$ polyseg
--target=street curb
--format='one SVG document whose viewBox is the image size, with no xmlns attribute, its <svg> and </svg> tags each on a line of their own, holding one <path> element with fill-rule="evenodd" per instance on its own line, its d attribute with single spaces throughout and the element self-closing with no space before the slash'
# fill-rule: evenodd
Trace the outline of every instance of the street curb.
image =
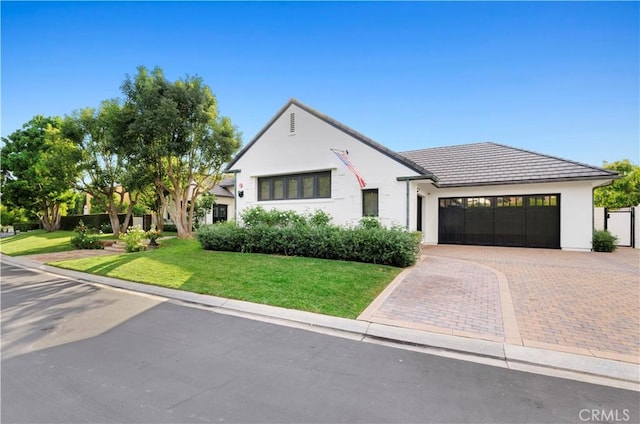
<svg viewBox="0 0 640 424">
<path fill-rule="evenodd" d="M 554 375 L 553 370 L 561 371 L 558 376 L 631 390 L 640 391 L 640 365 L 612 360 L 490 341 L 424 331 L 371 322 L 359 319 L 355 320 L 271 306 L 131 282 L 114 278 L 94 275 L 50 266 L 27 259 L 0 254 L 0 260 L 6 263 L 74 279 L 86 284 L 98 284 L 198 305 L 210 307 L 223 313 L 238 313 L 248 318 L 262 317 L 300 324 L 313 328 L 325 329 L 359 336 L 360 341 L 370 338 L 383 340 L 402 345 L 408 345 L 464 354 L 473 357 L 487 358 L 505 362 L 509 368 L 550 375 Z M 595 379 L 582 379 L 581 375 L 595 377 Z"/>
</svg>

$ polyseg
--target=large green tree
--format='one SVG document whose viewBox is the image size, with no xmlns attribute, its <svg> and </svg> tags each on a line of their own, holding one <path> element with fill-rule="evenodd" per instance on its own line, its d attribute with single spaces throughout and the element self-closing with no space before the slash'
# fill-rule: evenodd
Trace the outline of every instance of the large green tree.
<svg viewBox="0 0 640 424">
<path fill-rule="evenodd" d="M 67 118 L 70 126 L 82 141 L 83 154 L 83 174 L 77 185 L 78 189 L 92 196 L 92 203 L 106 211 L 109 215 L 112 229 L 116 236 L 126 231 L 140 195 L 153 182 L 147 168 L 139 166 L 137 162 L 132 160 L 125 147 L 118 139 L 122 132 L 122 108 L 117 100 L 107 100 L 102 103 L 99 109 L 87 108 L 75 113 L 72 117 Z M 125 209 L 125 221 L 120 225 L 118 215 Z"/>
<path fill-rule="evenodd" d="M 0 155 L 2 182 L 2 200 L 12 206 L 25 209 L 40 219 L 45 229 L 50 232 L 59 229 L 61 216 L 67 204 L 74 199 L 75 193 L 72 188 L 80 174 L 81 151 L 78 140 L 68 134 L 61 118 L 53 117 L 35 116 L 32 120 L 3 140 L 4 145 Z"/>
<path fill-rule="evenodd" d="M 618 208 L 636 206 L 640 204 L 640 166 L 634 164 L 628 159 L 609 163 L 605 162 L 603 168 L 619 172 L 620 177 L 611 184 L 603 187 L 596 188 L 594 192 L 594 202 L 597 207 Z"/>
<path fill-rule="evenodd" d="M 144 164 L 153 170 L 155 187 L 160 199 L 176 226 L 180 239 L 193 237 L 194 208 L 190 207 L 202 194 L 207 193 L 221 179 L 221 168 L 240 147 L 240 136 L 228 117 L 219 117 L 216 99 L 209 87 L 198 77 L 186 77 L 173 82 L 167 80 L 159 67 L 150 72 L 145 67 L 139 67 L 137 75 L 133 77 L 127 76 L 121 88 L 125 97 L 123 106 L 126 123 L 120 140 L 140 165 Z"/>
</svg>

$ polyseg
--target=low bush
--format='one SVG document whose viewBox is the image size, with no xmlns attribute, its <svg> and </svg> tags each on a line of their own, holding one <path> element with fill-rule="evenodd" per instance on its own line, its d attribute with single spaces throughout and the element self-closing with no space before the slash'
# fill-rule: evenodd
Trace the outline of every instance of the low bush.
<svg viewBox="0 0 640 424">
<path fill-rule="evenodd" d="M 133 252 L 143 251 L 146 250 L 146 245 L 145 240 L 147 237 L 147 233 L 139 226 L 133 226 L 128 228 L 127 232 L 120 234 L 119 238 L 125 243 L 125 251 L 130 253 Z"/>
<path fill-rule="evenodd" d="M 367 217 L 363 217 L 360 221 L 360 225 L 362 228 L 369 229 L 378 229 L 382 228 L 382 224 L 381 223 L 377 217 L 369 216 L 365 216 Z"/>
<path fill-rule="evenodd" d="M 330 224 L 332 219 L 331 215 L 322 210 L 318 209 L 312 214 L 308 218 L 308 224 L 315 226 L 326 226 Z"/>
<path fill-rule="evenodd" d="M 250 224 L 240 228 L 233 223 L 219 223 L 201 227 L 196 233 L 196 238 L 204 249 L 253 253 L 275 254 L 372 263 L 404 267 L 414 265 L 419 251 L 420 233 L 411 233 L 398 228 L 388 229 L 378 225 L 373 224 L 367 227 L 345 228 L 329 225 L 328 220 L 317 212 L 309 218 L 299 216 L 295 217 L 293 212 L 288 212 L 278 215 L 263 210 L 255 212 L 256 207 L 248 215 Z"/>
<path fill-rule="evenodd" d="M 99 236 L 94 230 L 87 228 L 84 224 L 82 220 L 80 220 L 78 225 L 75 229 L 75 235 L 71 239 L 71 245 L 76 249 L 103 249 L 104 247 L 100 240 Z"/>
<path fill-rule="evenodd" d="M 613 252 L 616 248 L 617 237 L 613 235 L 607 230 L 596 230 L 593 235 L 592 242 L 593 250 L 597 252 Z"/>
<path fill-rule="evenodd" d="M 204 249 L 209 250 L 241 252 L 243 248 L 245 236 L 245 232 L 233 222 L 221 222 L 214 224 L 204 225 L 199 228 L 196 233 L 196 238 Z"/>
</svg>

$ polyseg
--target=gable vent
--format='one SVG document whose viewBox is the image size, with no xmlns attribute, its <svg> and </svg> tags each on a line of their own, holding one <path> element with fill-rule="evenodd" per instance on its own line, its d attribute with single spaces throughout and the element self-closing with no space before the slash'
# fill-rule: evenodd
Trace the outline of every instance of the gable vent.
<svg viewBox="0 0 640 424">
<path fill-rule="evenodd" d="M 295 113 L 290 113 L 290 133 L 295 133 Z"/>
</svg>

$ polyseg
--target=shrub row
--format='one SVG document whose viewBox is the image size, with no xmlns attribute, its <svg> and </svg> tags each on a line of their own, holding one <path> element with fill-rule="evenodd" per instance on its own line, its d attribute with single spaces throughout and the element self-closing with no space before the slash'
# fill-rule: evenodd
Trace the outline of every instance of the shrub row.
<svg viewBox="0 0 640 424">
<path fill-rule="evenodd" d="M 310 214 L 299 214 L 291 210 L 286 211 L 274 209 L 268 211 L 260 206 L 258 206 L 246 210 L 242 212 L 241 217 L 245 227 L 251 227 L 259 225 L 263 225 L 280 227 L 284 227 L 294 225 L 304 225 L 325 226 L 330 224 L 332 218 L 329 214 L 322 210 L 317 210 Z M 376 218 L 371 218 L 378 222 Z"/>
<path fill-rule="evenodd" d="M 343 228 L 326 225 L 309 225 L 305 223 L 282 226 L 269 225 L 261 223 L 243 227 L 239 227 L 232 223 L 219 223 L 201 227 L 195 235 L 204 249 L 253 253 L 278 254 L 292 256 L 300 256 L 371 263 L 405 267 L 415 264 L 419 248 L 420 238 L 418 233 L 411 233 L 398 229 L 374 228 Z"/>
</svg>

